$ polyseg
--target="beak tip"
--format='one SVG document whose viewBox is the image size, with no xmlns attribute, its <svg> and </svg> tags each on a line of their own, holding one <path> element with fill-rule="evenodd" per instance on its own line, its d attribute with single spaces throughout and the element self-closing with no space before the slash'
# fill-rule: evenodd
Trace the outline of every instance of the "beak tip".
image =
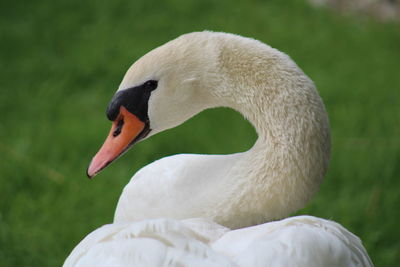
<svg viewBox="0 0 400 267">
<path fill-rule="evenodd" d="M 93 175 L 90 175 L 87 171 L 86 174 L 88 178 L 89 179 L 93 178 Z"/>
<path fill-rule="evenodd" d="M 89 179 L 93 178 L 100 170 L 96 169 L 93 165 L 92 162 L 94 161 L 92 161 L 86 171 L 86 174 Z"/>
<path fill-rule="evenodd" d="M 113 161 L 101 161 L 97 160 L 97 154 L 93 159 L 89 165 L 89 166 L 86 171 L 86 174 L 89 179 L 93 178 L 95 176 L 112 162 Z"/>
<path fill-rule="evenodd" d="M 95 174 L 91 173 L 89 173 L 89 167 L 86 171 L 86 174 L 89 179 L 93 178 Z"/>
</svg>

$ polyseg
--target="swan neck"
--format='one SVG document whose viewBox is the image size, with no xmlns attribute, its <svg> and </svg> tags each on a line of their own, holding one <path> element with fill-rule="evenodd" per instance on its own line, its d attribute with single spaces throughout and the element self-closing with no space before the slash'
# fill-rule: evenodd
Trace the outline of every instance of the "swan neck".
<svg viewBox="0 0 400 267">
<path fill-rule="evenodd" d="M 312 81 L 285 55 L 276 51 L 267 51 L 263 68 L 254 63 L 260 62 L 259 58 L 253 60 L 248 72 L 237 72 L 235 66 L 241 66 L 249 56 L 248 54 L 245 59 L 230 57 L 229 66 L 224 66 L 223 61 L 221 69 L 228 78 L 224 86 L 215 97 L 219 98 L 219 102 L 240 112 L 253 126 L 258 134 L 258 138 L 252 148 L 246 152 L 240 153 L 240 157 L 232 158 L 232 168 L 229 172 L 232 198 L 228 198 L 234 214 L 242 223 L 239 227 L 282 218 L 304 207 L 305 205 L 317 191 L 328 166 L 330 150 L 330 141 L 328 117 L 321 99 Z M 258 69 L 251 71 L 251 66 Z M 251 221 L 245 220 L 252 217 Z M 226 219 L 221 218 L 222 223 Z"/>
</svg>

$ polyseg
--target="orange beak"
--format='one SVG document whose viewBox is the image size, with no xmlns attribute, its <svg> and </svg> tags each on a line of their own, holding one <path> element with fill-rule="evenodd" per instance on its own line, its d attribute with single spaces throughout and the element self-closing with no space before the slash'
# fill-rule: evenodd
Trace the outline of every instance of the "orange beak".
<svg viewBox="0 0 400 267">
<path fill-rule="evenodd" d="M 90 179 L 107 166 L 117 158 L 130 147 L 145 128 L 145 123 L 140 120 L 134 115 L 128 111 L 125 107 L 121 106 L 119 115 L 117 117 L 113 122 L 110 132 L 104 143 L 98 152 L 94 157 L 91 162 L 88 168 L 87 174 Z"/>
</svg>

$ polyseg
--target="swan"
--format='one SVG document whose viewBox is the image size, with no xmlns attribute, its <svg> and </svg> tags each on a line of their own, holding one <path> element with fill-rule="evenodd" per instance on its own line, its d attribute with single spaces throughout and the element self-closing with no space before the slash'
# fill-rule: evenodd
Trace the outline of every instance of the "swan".
<svg viewBox="0 0 400 267">
<path fill-rule="evenodd" d="M 313 83 L 287 55 L 259 41 L 233 34 L 205 31 L 185 34 L 147 53 L 129 68 L 105 112 L 112 125 L 108 137 L 89 165 L 87 176 L 93 177 L 136 143 L 160 132 L 177 126 L 203 110 L 221 106 L 231 108 L 241 113 L 255 128 L 259 138 L 249 151 L 227 155 L 211 155 L 181 154 L 163 158 L 144 167 L 135 174 L 124 189 L 118 202 L 113 223 L 99 228 L 82 240 L 65 261 L 64 266 L 370 266 L 373 265 L 360 239 L 336 222 L 310 216 L 285 217 L 303 207 L 317 191 L 328 166 L 330 151 L 330 134 L 328 118 L 324 105 Z M 209 139 L 213 129 L 209 129 Z"/>
</svg>

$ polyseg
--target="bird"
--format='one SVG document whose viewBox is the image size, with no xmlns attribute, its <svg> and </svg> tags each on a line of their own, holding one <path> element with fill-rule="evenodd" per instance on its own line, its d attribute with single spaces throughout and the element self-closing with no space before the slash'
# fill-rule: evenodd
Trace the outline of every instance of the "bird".
<svg viewBox="0 0 400 267">
<path fill-rule="evenodd" d="M 330 129 L 328 116 L 322 100 L 313 82 L 288 55 L 258 40 L 229 33 L 203 31 L 184 34 L 147 53 L 129 68 L 106 110 L 107 117 L 112 123 L 111 129 L 104 143 L 89 165 L 87 175 L 91 179 L 135 144 L 165 130 L 178 126 L 203 110 L 218 107 L 232 108 L 242 114 L 255 128 L 258 138 L 248 151 L 226 155 L 180 154 L 162 158 L 140 169 L 125 187 L 118 202 L 113 223 L 103 226 L 86 236 L 74 249 L 65 261 L 63 266 L 289 266 L 374 266 L 358 237 L 336 222 L 307 215 L 287 217 L 305 206 L 317 191 L 327 170 L 330 157 Z M 205 138 L 212 138 L 213 128 Z"/>
</svg>

